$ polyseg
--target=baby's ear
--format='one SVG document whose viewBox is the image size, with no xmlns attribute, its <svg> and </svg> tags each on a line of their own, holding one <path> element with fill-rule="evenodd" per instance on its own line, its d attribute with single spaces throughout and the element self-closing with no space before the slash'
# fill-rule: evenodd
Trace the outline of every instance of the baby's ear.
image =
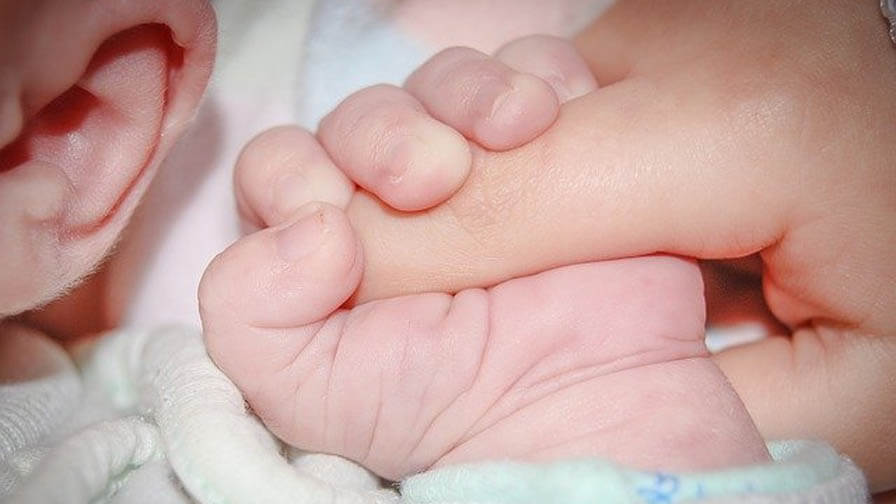
<svg viewBox="0 0 896 504">
<path fill-rule="evenodd" d="M 166 0 L 159 2 L 127 2 L 104 0 L 83 3 L 61 0 L 35 14 L 21 11 L 17 19 L 29 26 L 17 30 L 18 49 L 0 51 L 0 68 L 13 69 L 0 77 L 0 230 L 0 316 L 15 313 L 51 299 L 91 270 L 109 250 L 135 208 L 165 154 L 193 116 L 211 71 L 215 47 L 215 20 L 209 5 L 203 1 Z"/>
</svg>

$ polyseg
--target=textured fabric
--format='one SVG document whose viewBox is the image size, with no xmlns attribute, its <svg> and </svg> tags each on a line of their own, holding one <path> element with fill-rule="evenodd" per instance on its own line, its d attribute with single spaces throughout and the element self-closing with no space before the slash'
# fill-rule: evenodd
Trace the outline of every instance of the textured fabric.
<svg viewBox="0 0 896 504">
<path fill-rule="evenodd" d="M 114 421 L 98 423 L 67 439 L 50 450 L 10 497 L 10 502 L 53 504 L 63 504 L 101 500 L 115 493 L 122 480 L 131 469 L 161 456 L 162 451 L 159 445 L 157 428 L 138 418 L 129 417 Z"/>
<path fill-rule="evenodd" d="M 49 448 L 22 447 L 2 453 L 7 473 L 14 473 L 16 486 L 5 502 L 26 503 L 114 502 L 289 503 L 473 503 L 607 502 L 656 504 L 690 502 L 816 502 L 859 503 L 867 500 L 861 472 L 825 444 L 806 442 L 773 443 L 770 448 L 775 464 L 699 474 L 670 474 L 633 471 L 598 458 L 542 464 L 499 462 L 449 467 L 417 475 L 403 482 L 401 496 L 392 488 L 381 488 L 378 479 L 357 465 L 335 456 L 286 451 L 247 409 L 238 390 L 209 360 L 198 329 L 175 327 L 152 331 L 121 331 L 107 335 L 80 355 L 81 374 L 92 390 L 106 395 L 105 402 L 96 398 L 81 403 L 80 410 L 98 408 L 107 416 L 112 403 L 120 418 L 93 423 Z M 58 354 L 52 343 L 32 347 Z"/>
<path fill-rule="evenodd" d="M 93 423 L 47 450 L 36 451 L 25 448 L 3 453 L 3 461 L 26 457 L 34 462 L 17 464 L 17 485 L 4 503 L 159 502 L 156 498 L 160 493 L 167 502 L 237 503 L 263 502 L 270 503 L 318 502 L 379 504 L 398 501 L 396 491 L 379 488 L 379 481 L 360 467 L 335 457 L 292 452 L 289 461 L 280 445 L 247 409 L 240 393 L 207 356 L 198 329 L 177 327 L 153 331 L 121 331 L 104 336 L 91 348 L 82 352 L 80 364 L 85 381 L 91 381 L 93 391 L 107 394 L 107 401 L 94 400 L 81 403 L 81 410 L 98 409 L 106 416 L 112 403 L 121 418 Z M 89 417 L 89 412 L 79 411 L 80 416 Z"/>
<path fill-rule="evenodd" d="M 73 410 L 81 393 L 80 384 L 75 368 L 64 351 L 53 342 L 36 332 L 21 328 L 12 328 L 5 332 L 0 343 L 0 353 L 3 357 L 0 367 L 0 435 L 0 453 L 12 453 L 24 447 L 32 445 L 57 428 Z M 32 360 L 25 356 L 33 356 Z"/>
<path fill-rule="evenodd" d="M 81 384 L 76 369 L 65 352 L 55 343 L 37 332 L 7 324 L 0 339 L 0 498 L 10 494 L 20 482 L 22 476 L 35 464 L 34 448 L 61 428 L 73 412 L 82 393 Z"/>
<path fill-rule="evenodd" d="M 604 460 L 590 459 L 541 464 L 503 462 L 463 465 L 436 470 L 410 478 L 402 484 L 404 499 L 419 504 L 467 503 L 516 504 L 550 502 L 563 502 L 567 504 L 606 503 L 674 504 L 692 502 L 733 503 L 768 503 L 811 502 L 862 503 L 868 500 L 863 477 L 854 464 L 822 442 L 771 442 L 769 449 L 775 461 L 771 464 L 711 472 L 681 474 L 632 471 Z"/>
</svg>

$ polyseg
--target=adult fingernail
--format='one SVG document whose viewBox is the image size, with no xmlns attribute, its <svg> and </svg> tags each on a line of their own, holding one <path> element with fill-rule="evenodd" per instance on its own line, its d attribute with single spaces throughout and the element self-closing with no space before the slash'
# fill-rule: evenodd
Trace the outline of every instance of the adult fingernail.
<svg viewBox="0 0 896 504">
<path fill-rule="evenodd" d="M 295 262 L 303 259 L 311 255 L 319 249 L 325 238 L 327 225 L 324 208 L 318 203 L 309 203 L 298 210 L 294 222 L 276 232 L 276 244 L 279 256 L 287 262 Z"/>
</svg>

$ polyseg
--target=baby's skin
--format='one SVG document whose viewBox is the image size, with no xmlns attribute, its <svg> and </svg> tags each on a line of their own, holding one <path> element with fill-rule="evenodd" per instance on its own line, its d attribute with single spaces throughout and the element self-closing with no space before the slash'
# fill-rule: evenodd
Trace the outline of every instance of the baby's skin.
<svg viewBox="0 0 896 504">
<path fill-rule="evenodd" d="M 595 89 L 596 84 L 570 45 L 556 39 L 533 37 L 505 46 L 493 58 L 467 49 L 451 49 L 436 56 L 411 76 L 403 89 L 381 85 L 355 93 L 324 119 L 316 137 L 295 128 L 278 128 L 260 136 L 245 149 L 236 170 L 237 198 L 244 217 L 263 229 L 236 242 L 212 262 L 200 286 L 200 306 L 209 354 L 234 381 L 269 428 L 286 442 L 304 449 L 335 453 L 357 461 L 385 478 L 396 479 L 440 465 L 492 459 L 549 460 L 587 456 L 605 457 L 635 468 L 662 470 L 697 470 L 768 461 L 764 443 L 740 401 L 705 349 L 703 284 L 696 264 L 681 258 L 659 255 L 567 266 L 456 293 L 423 293 L 370 300 L 379 287 L 369 283 L 368 295 L 357 296 L 366 271 L 365 249 L 402 248 L 403 243 L 379 243 L 375 230 L 352 228 L 368 212 L 387 213 L 398 230 L 405 220 L 426 219 L 427 212 L 450 211 L 454 192 L 475 193 L 476 173 L 468 171 L 481 156 L 521 156 L 517 149 L 550 128 L 564 102 Z M 438 275 L 437 264 L 411 273 Z M 538 163 L 537 155 L 517 157 L 520 162 Z M 383 291 L 402 290 L 394 283 Z M 490 219 L 488 214 L 463 218 Z"/>
<path fill-rule="evenodd" d="M 117 0 L 23 2 L 0 0 L 0 319 L 37 307 L 65 294 L 97 268 L 115 244 L 163 160 L 192 119 L 212 69 L 216 40 L 216 20 L 207 1 L 121 2 Z M 71 319 L 88 318 L 92 315 L 80 310 Z"/>
</svg>

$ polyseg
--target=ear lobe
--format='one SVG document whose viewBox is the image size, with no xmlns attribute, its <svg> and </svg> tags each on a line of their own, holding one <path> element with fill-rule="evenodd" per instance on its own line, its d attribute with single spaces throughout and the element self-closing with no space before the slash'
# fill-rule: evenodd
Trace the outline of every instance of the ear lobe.
<svg viewBox="0 0 896 504">
<path fill-rule="evenodd" d="M 0 264 L 0 317 L 24 310 L 53 298 L 93 268 L 114 243 L 153 176 L 159 162 L 192 116 L 210 74 L 214 48 L 214 19 L 205 3 L 179 0 L 159 3 L 145 12 L 150 2 L 124 2 L 124 10 L 134 6 L 133 19 L 153 20 L 166 13 L 180 29 L 158 22 L 142 23 L 114 34 L 99 45 L 79 77 L 53 100 L 29 114 L 28 90 L 23 87 L 21 103 L 26 116 L 21 131 L 12 144 L 0 149 L 0 256 L 6 264 Z M 193 26 L 176 15 L 191 5 Z M 114 12 L 110 26 L 123 22 L 121 12 Z"/>
</svg>

